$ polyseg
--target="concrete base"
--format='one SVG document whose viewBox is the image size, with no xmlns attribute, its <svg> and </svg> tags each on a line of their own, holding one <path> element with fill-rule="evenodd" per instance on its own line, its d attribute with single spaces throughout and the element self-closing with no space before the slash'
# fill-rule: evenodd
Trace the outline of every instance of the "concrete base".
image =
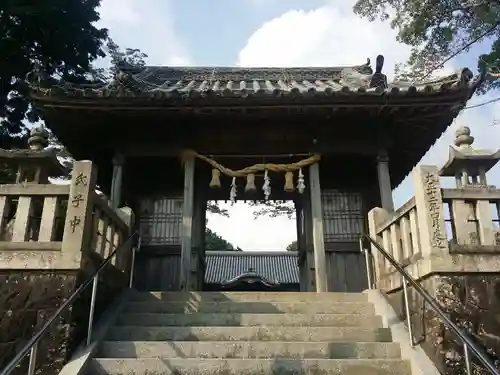
<svg viewBox="0 0 500 375">
<path fill-rule="evenodd" d="M 401 348 L 401 358 L 410 362 L 412 375 L 440 375 L 440 373 L 421 347 L 417 346 L 412 347 L 410 341 L 409 334 L 404 322 L 399 319 L 396 313 L 384 296 L 379 290 L 366 290 L 364 293 L 368 295 L 368 300 L 373 304 L 376 314 L 382 318 L 383 327 L 389 328 L 394 342 L 399 343 Z"/>
</svg>

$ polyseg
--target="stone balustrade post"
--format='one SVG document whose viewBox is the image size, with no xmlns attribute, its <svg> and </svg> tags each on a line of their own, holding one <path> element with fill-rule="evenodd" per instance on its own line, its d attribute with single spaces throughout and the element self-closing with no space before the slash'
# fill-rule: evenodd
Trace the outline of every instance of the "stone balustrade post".
<svg viewBox="0 0 500 375">
<path fill-rule="evenodd" d="M 92 232 L 92 206 L 93 208 L 92 196 L 96 186 L 97 172 L 91 161 L 76 161 L 73 168 L 70 189 L 66 219 L 62 244 L 62 251 L 75 254 L 81 254 L 90 243 Z"/>
<path fill-rule="evenodd" d="M 448 245 L 447 236 L 445 228 L 443 202 L 438 170 L 438 166 L 417 166 L 413 172 L 413 178 L 415 193 L 415 199 L 421 252 L 423 257 L 427 257 L 433 253 L 442 253 L 448 250 Z"/>
<path fill-rule="evenodd" d="M 368 212 L 369 233 L 370 237 L 377 241 L 381 246 L 385 248 L 382 237 L 377 233 L 377 228 L 387 219 L 389 215 L 388 211 L 380 207 L 376 207 Z M 381 253 L 372 244 L 371 250 L 373 263 L 374 273 L 374 281 L 378 284 L 383 274 L 387 272 L 385 259 Z M 389 248 L 385 250 L 390 251 Z"/>
</svg>

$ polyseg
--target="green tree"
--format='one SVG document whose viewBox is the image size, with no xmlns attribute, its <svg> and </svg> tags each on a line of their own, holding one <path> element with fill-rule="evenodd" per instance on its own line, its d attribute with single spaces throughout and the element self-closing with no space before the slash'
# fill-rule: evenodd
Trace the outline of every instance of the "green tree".
<svg viewBox="0 0 500 375">
<path fill-rule="evenodd" d="M 283 201 L 267 201 L 263 200 L 261 201 L 250 201 L 247 203 L 251 206 L 256 208 L 253 213 L 255 218 L 267 216 L 273 218 L 281 216 L 286 216 L 290 219 L 293 219 L 296 211 L 293 202 Z M 230 217 L 229 216 L 228 210 L 220 207 L 219 203 L 216 201 L 212 201 L 207 203 L 207 212 L 208 212 L 226 217 Z"/>
<path fill-rule="evenodd" d="M 420 79 L 428 77 L 433 71 L 441 67 L 444 62 L 463 52 L 468 50 L 477 42 L 485 43 L 490 46 L 489 52 L 478 57 L 478 68 L 486 67 L 489 72 L 496 74 L 500 72 L 500 0 L 431 0 L 423 2 L 419 0 L 358 0 L 354 7 L 354 12 L 360 16 L 372 21 L 378 18 L 384 21 L 390 21 L 391 27 L 397 31 L 397 40 L 408 45 L 412 48 L 409 60 L 403 70 L 411 72 L 410 77 L 414 79 Z M 491 89 L 500 87 L 500 80 L 490 80 L 482 89 L 483 93 Z"/>
<path fill-rule="evenodd" d="M 205 250 L 210 251 L 241 251 L 243 250 L 239 247 L 234 248 L 234 246 L 219 235 L 208 228 L 206 228 L 205 233 Z"/>
<path fill-rule="evenodd" d="M 25 80 L 35 68 L 48 76 L 59 76 L 69 81 L 82 79 L 88 71 L 93 60 L 104 55 L 102 44 L 107 35 L 107 30 L 95 28 L 94 24 L 99 18 L 98 8 L 101 0 L 66 0 L 50 1 L 28 0 L 5 0 L 0 2 L 0 139 L 3 148 L 24 147 L 25 126 L 23 120 L 38 121 L 38 116 L 29 103 L 28 89 Z"/>
<path fill-rule="evenodd" d="M 295 206 L 293 202 L 289 201 L 264 201 L 250 201 L 249 205 L 257 208 L 254 212 L 255 218 L 266 216 L 273 218 L 281 216 L 286 216 L 290 219 L 293 219 L 296 212 Z"/>
</svg>

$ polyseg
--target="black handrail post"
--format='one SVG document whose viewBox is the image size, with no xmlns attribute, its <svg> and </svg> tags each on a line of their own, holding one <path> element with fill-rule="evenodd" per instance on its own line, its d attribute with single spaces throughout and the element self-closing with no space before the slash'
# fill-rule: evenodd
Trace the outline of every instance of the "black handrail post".
<svg viewBox="0 0 500 375">
<path fill-rule="evenodd" d="M 364 238 L 365 237 L 360 237 L 359 242 L 360 250 L 363 254 L 364 252 L 365 259 L 365 263 L 367 275 L 367 280 L 368 288 L 369 290 L 373 289 L 374 281 L 372 276 L 371 261 L 371 253 L 368 248 L 369 247 L 365 247 L 363 242 Z"/>
<path fill-rule="evenodd" d="M 33 375 L 35 374 L 36 366 L 36 360 L 38 349 L 38 342 L 31 347 L 29 360 L 28 375 Z"/>
<path fill-rule="evenodd" d="M 407 280 L 403 277 L 405 276 L 401 276 L 401 278 L 403 285 L 404 300 L 405 306 L 405 313 L 407 321 L 409 337 L 411 346 L 413 347 L 415 345 L 413 336 L 413 332 L 412 328 L 410 311 L 409 302 L 407 283 Z"/>
<path fill-rule="evenodd" d="M 134 275 L 135 269 L 135 265 L 136 253 L 139 248 L 140 250 L 141 244 L 141 235 L 139 234 L 138 236 L 137 243 L 133 245 L 132 249 L 131 262 L 129 274 L 129 288 L 132 288 L 133 286 Z"/>
<path fill-rule="evenodd" d="M 95 308 L 97 292 L 99 279 L 99 273 L 96 273 L 93 278 L 93 282 L 91 300 L 89 312 L 89 317 L 87 335 L 86 342 L 87 346 L 90 345 L 92 336 L 93 320 Z"/>
</svg>

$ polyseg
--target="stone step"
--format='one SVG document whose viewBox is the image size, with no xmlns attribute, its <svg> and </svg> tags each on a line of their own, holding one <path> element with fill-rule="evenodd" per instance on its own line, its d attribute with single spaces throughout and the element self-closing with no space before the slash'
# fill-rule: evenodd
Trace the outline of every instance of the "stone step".
<svg viewBox="0 0 500 375">
<path fill-rule="evenodd" d="M 368 302 L 368 298 L 366 294 L 362 293 L 326 293 L 304 292 L 136 292 L 131 297 L 131 301 L 137 301 L 160 300 L 168 302 L 174 301 L 179 302 L 197 301 L 200 302 L 222 302 L 227 301 L 246 302 L 253 302 L 257 301 L 268 302 L 290 302 L 301 301 L 306 302 L 310 301 L 315 302 L 320 301 L 324 301 L 332 303 L 337 302 Z"/>
<path fill-rule="evenodd" d="M 107 334 L 107 341 L 282 341 L 343 342 L 391 342 L 391 331 L 387 328 L 334 327 L 279 327 L 273 326 L 267 327 L 263 326 L 257 327 L 157 327 L 135 326 L 111 326 Z"/>
<path fill-rule="evenodd" d="M 351 314 L 290 314 L 286 313 L 274 314 L 229 314 L 207 313 L 177 314 L 149 313 L 127 313 L 119 315 L 117 325 L 151 326 L 257 326 L 353 326 L 377 328 L 382 328 L 382 320 L 380 316 L 373 315 Z"/>
<path fill-rule="evenodd" d="M 162 374 L 183 375 L 270 375 L 293 375 L 301 374 L 309 375 L 411 375 L 410 365 L 406 361 L 393 359 L 264 359 L 168 359 L 152 358 L 130 359 L 108 359 L 92 359 L 88 373 L 94 375 L 158 375 Z"/>
<path fill-rule="evenodd" d="M 193 312 L 216 313 L 254 313 L 258 314 L 275 313 L 294 313 L 317 314 L 374 314 L 374 309 L 373 305 L 369 303 L 349 302 L 340 302 L 336 303 L 324 302 L 207 302 L 205 303 L 189 302 L 142 301 L 144 302 L 129 302 L 125 308 L 125 312 L 144 313 L 189 313 Z"/>
<path fill-rule="evenodd" d="M 101 344 L 97 357 L 120 358 L 254 358 L 327 358 L 335 359 L 358 358 L 400 358 L 400 347 L 398 343 L 380 342 L 359 342 L 355 343 L 333 342 L 276 342 L 218 341 L 214 342 L 206 341 L 200 342 L 178 341 L 167 342 L 149 341 L 121 341 L 117 342 L 107 341 Z"/>
</svg>

